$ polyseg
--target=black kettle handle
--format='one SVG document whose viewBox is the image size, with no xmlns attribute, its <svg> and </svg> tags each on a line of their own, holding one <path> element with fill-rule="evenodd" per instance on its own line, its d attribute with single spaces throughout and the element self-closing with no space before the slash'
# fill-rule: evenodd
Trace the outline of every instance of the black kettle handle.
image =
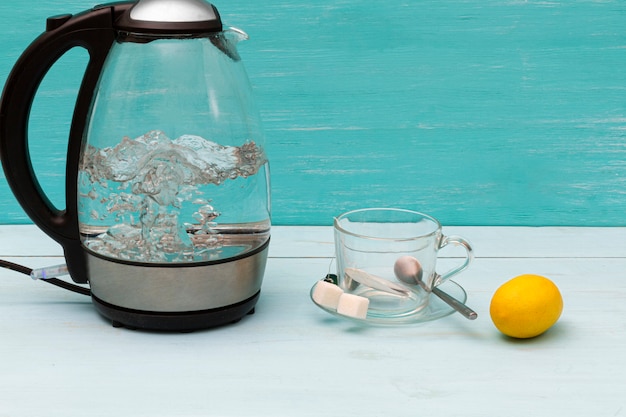
<svg viewBox="0 0 626 417">
<path fill-rule="evenodd" d="M 85 126 L 89 114 L 94 93 L 106 58 L 115 38 L 114 21 L 134 3 L 112 3 L 75 15 L 60 15 L 48 19 L 46 31 L 35 40 L 20 57 L 9 75 L 0 103 L 0 155 L 8 183 L 20 204 L 34 223 L 63 247 L 68 268 L 73 280 L 80 283 L 87 283 L 86 267 L 78 229 L 77 186 L 78 165 Z M 42 190 L 33 169 L 28 149 L 28 121 L 35 95 L 43 79 L 53 65 L 67 52 L 76 47 L 85 48 L 89 54 L 89 61 L 78 94 L 69 134 L 66 170 L 66 209 L 57 210 Z"/>
</svg>

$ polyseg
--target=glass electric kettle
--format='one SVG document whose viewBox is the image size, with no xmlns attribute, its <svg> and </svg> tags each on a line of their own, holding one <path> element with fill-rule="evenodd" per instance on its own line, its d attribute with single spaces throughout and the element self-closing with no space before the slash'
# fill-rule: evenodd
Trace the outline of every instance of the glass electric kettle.
<svg viewBox="0 0 626 417">
<path fill-rule="evenodd" d="M 236 44 L 248 35 L 234 28 L 224 29 L 216 7 L 202 0 L 141 0 L 102 5 L 80 14 L 55 16 L 48 20 L 47 29 L 22 55 L 7 80 L 0 105 L 0 152 L 8 183 L 27 214 L 39 227 L 63 246 L 69 273 L 74 281 L 89 284 L 96 309 L 115 324 L 132 328 L 187 331 L 235 322 L 253 311 L 258 299 L 265 268 L 270 235 L 269 168 L 259 116 Z M 28 127 L 30 109 L 38 86 L 50 68 L 66 52 L 75 47 L 85 48 L 91 56 L 77 98 L 69 137 L 66 177 L 66 209 L 55 209 L 43 193 L 34 174 L 28 151 Z"/>
</svg>

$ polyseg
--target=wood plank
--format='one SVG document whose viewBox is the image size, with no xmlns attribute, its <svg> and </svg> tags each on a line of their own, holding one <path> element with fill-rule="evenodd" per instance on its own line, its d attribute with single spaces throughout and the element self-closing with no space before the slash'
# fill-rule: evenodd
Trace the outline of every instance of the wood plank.
<svg viewBox="0 0 626 417">
<path fill-rule="evenodd" d="M 448 235 L 459 235 L 468 239 L 474 248 L 476 257 L 501 257 L 514 258 L 537 257 L 556 257 L 560 258 L 579 257 L 625 257 L 626 251 L 622 243 L 626 237 L 626 228 L 621 227 L 605 228 L 581 227 L 499 227 L 443 226 L 443 232 Z M 272 237 L 271 255 L 275 257 L 293 256 L 308 257 L 315 257 L 319 256 L 334 257 L 334 245 L 332 228 L 323 226 L 319 227 L 277 227 L 272 229 Z M 459 252 L 446 251 L 441 256 L 458 256 Z"/>
<path fill-rule="evenodd" d="M 619 1 L 542 2 L 457 0 L 408 2 L 397 0 L 368 4 L 355 0 L 322 0 L 312 3 L 269 0 L 254 6 L 243 0 L 217 5 L 226 23 L 248 30 L 252 39 L 240 48 L 257 96 L 267 134 L 272 171 L 274 224 L 281 225 L 329 225 L 331 217 L 348 209 L 372 206 L 399 206 L 432 213 L 448 225 L 599 226 L 626 226 L 626 149 L 623 145 L 626 110 L 623 99 L 626 73 L 614 69 L 625 66 L 623 26 L 626 9 Z M 44 84 L 32 112 L 31 145 L 35 168 L 52 201 L 63 209 L 65 137 L 85 54 L 69 57 Z M 0 3 L 0 85 L 20 53 L 43 29 L 46 16 L 84 10 L 94 5 L 90 0 L 35 0 Z M 29 222 L 0 178 L 0 223 Z"/>
<path fill-rule="evenodd" d="M 542 337 L 525 341 L 507 340 L 496 331 L 486 314 L 492 290 L 513 270 L 528 268 L 527 259 L 480 259 L 462 280 L 469 294 L 468 303 L 479 312 L 479 320 L 470 322 L 457 315 L 422 325 L 387 328 L 358 328 L 326 315 L 308 300 L 308 290 L 315 280 L 313 272 L 326 268 L 325 259 L 272 259 L 257 312 L 236 325 L 204 332 L 167 335 L 113 328 L 97 316 L 85 298 L 36 284 L 0 279 L 0 329 L 6 336 L 0 346 L 0 401 L 3 413 L 16 417 L 37 415 L 73 417 L 82 416 L 97 403 L 97 415 L 128 413 L 136 416 L 243 415 L 270 416 L 373 415 L 415 416 L 416 411 L 431 416 L 529 415 L 616 416 L 625 415 L 624 336 L 625 259 L 573 259 L 567 262 L 544 258 L 533 260 L 537 270 L 554 275 L 565 298 L 565 311 L 559 323 Z M 46 387 L 37 391 L 37 401 L 33 401 L 33 387 Z"/>
</svg>

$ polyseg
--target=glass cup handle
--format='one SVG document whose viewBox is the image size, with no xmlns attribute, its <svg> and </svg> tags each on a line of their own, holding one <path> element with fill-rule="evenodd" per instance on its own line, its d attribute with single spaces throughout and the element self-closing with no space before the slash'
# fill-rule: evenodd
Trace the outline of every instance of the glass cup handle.
<svg viewBox="0 0 626 417">
<path fill-rule="evenodd" d="M 460 266 L 456 267 L 441 275 L 437 275 L 434 281 L 434 286 L 437 286 L 443 283 L 453 276 L 461 272 L 467 268 L 472 261 L 474 257 L 473 249 L 470 243 L 464 238 L 459 236 L 454 235 L 452 236 L 443 236 L 441 240 L 439 245 L 439 249 L 441 249 L 448 245 L 461 246 L 466 250 L 466 257 L 464 261 Z"/>
</svg>

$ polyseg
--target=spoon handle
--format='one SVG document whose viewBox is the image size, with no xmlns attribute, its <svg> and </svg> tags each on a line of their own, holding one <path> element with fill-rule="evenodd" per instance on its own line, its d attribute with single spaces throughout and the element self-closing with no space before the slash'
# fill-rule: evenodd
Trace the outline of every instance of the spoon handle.
<svg viewBox="0 0 626 417">
<path fill-rule="evenodd" d="M 450 306 L 460 313 L 469 320 L 473 320 L 477 318 L 477 313 L 467 306 L 440 289 L 436 287 L 432 289 L 432 293 L 433 293 Z"/>
</svg>

